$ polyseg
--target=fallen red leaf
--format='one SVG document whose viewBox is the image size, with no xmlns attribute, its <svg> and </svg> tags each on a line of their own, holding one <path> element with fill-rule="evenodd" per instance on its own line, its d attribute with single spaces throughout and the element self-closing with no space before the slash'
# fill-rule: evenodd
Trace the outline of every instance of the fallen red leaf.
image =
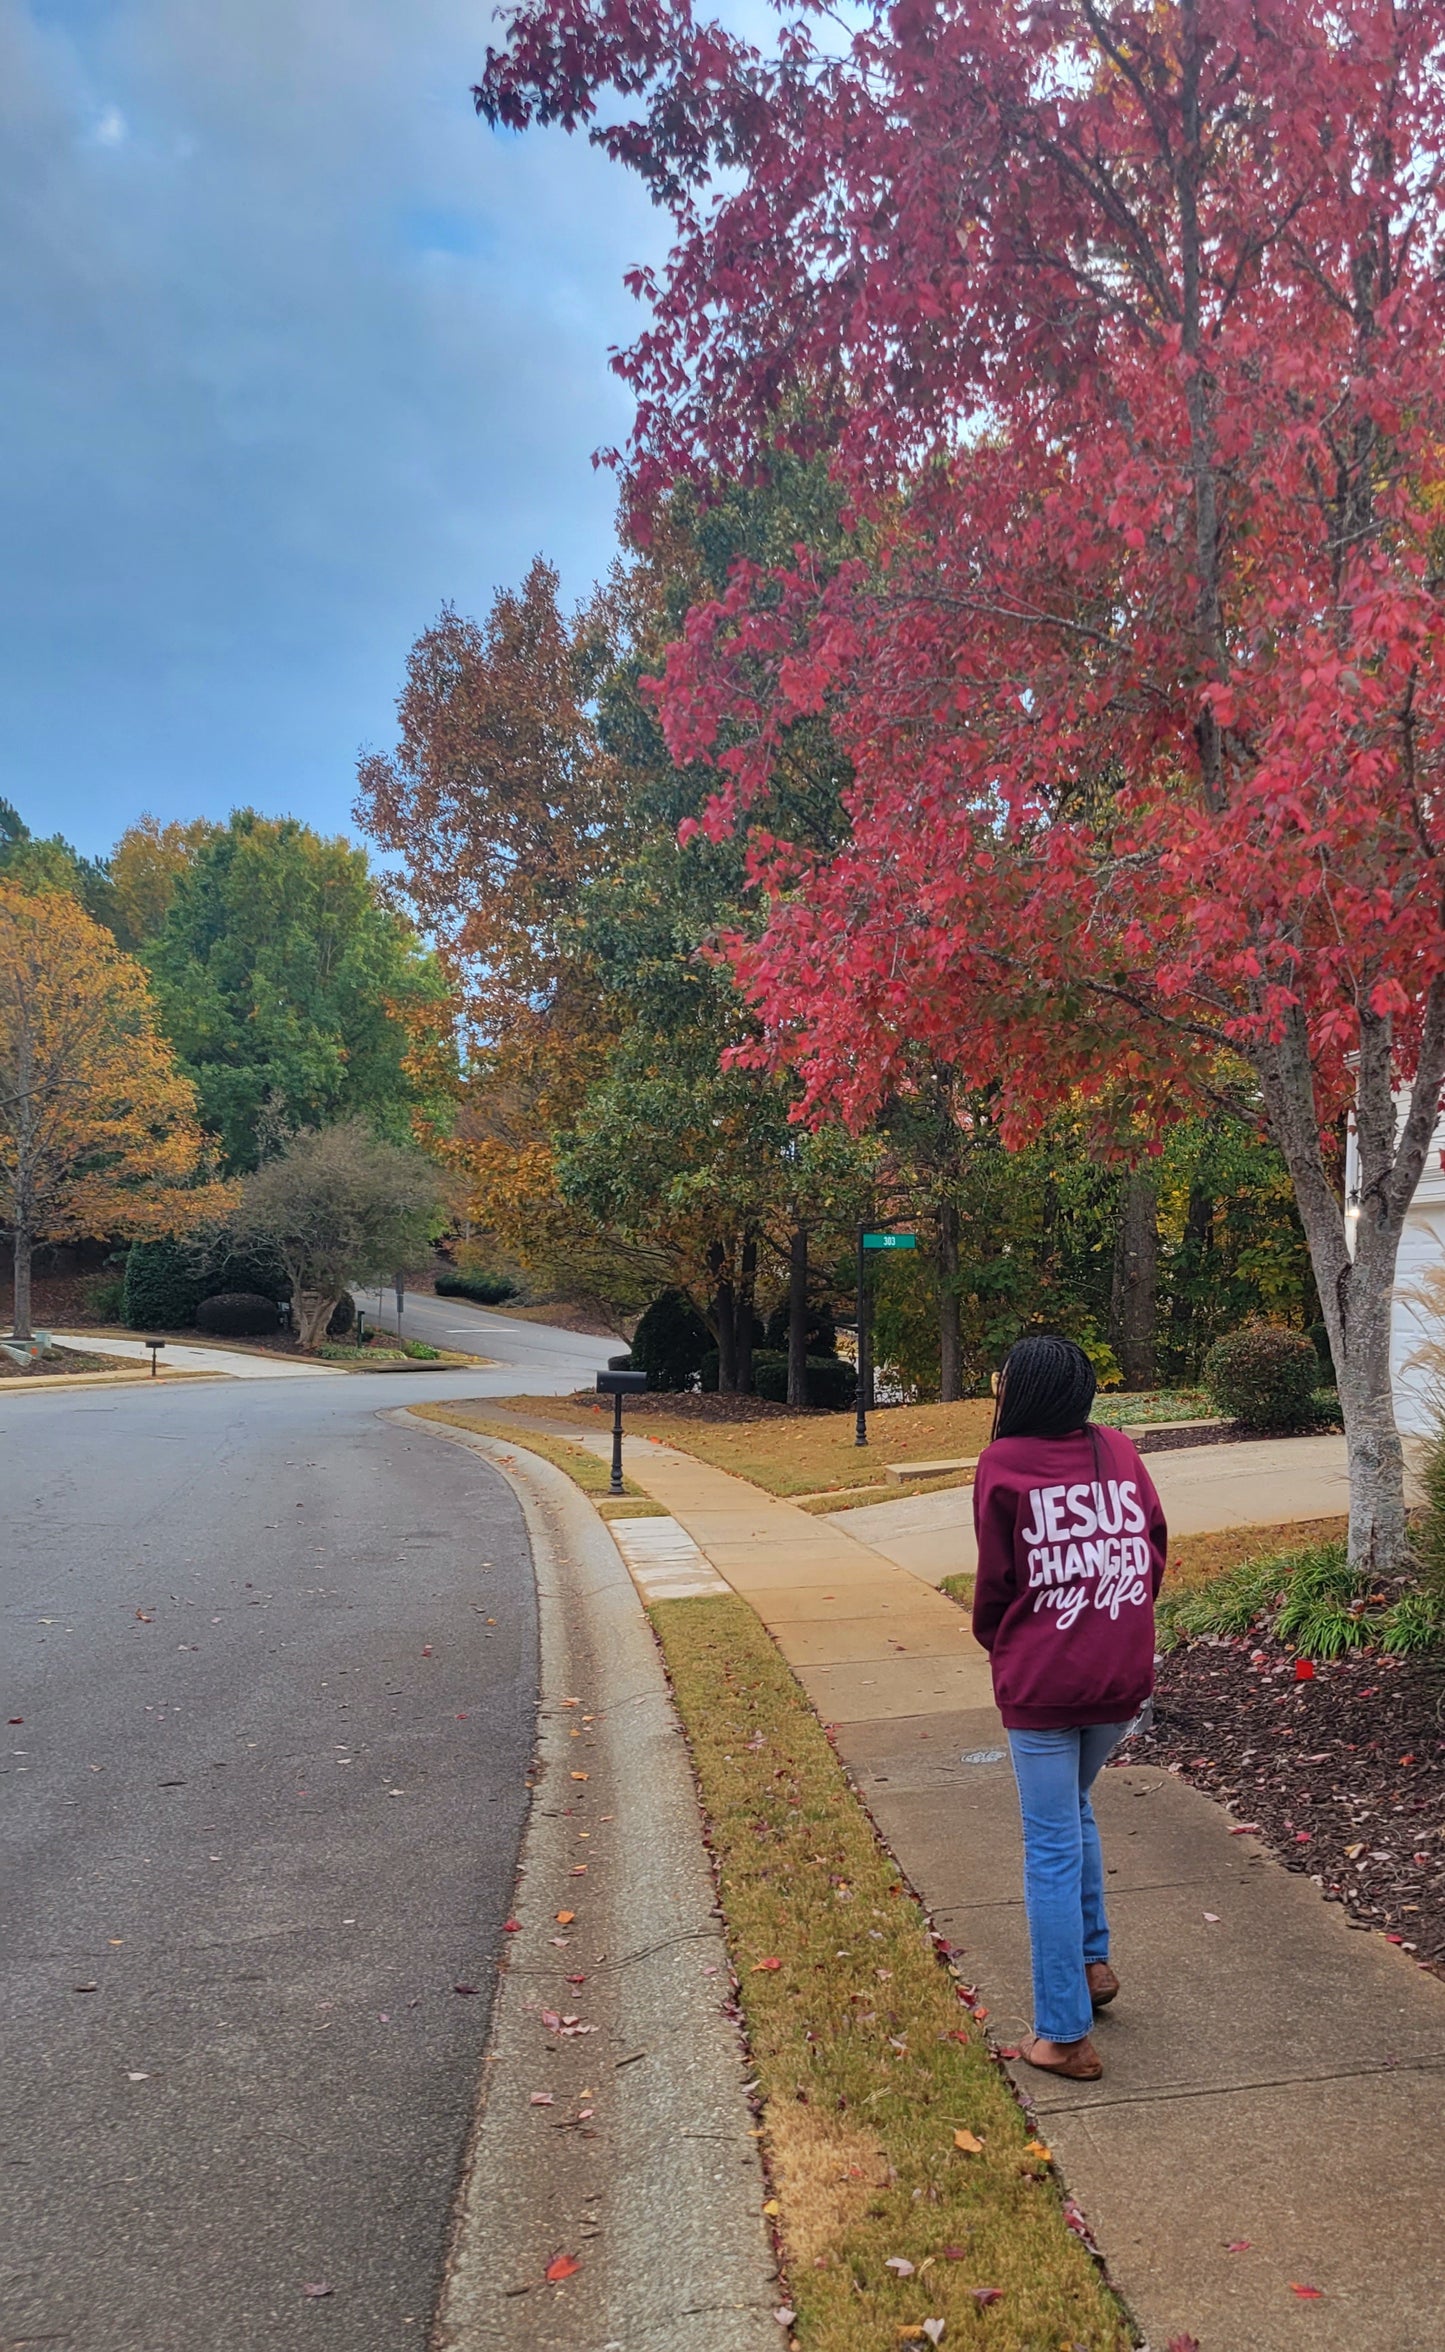
<svg viewBox="0 0 1445 2352">
<path fill-rule="evenodd" d="M 761 1971 L 772 1972 L 780 1970 L 782 1965 L 781 1959 L 777 1957 L 767 1957 L 754 1964 L 752 1972 L 756 1973 Z"/>
<path fill-rule="evenodd" d="M 1304 1658 L 1295 1660 L 1294 1673 L 1294 1679 L 1297 1683 L 1311 1680 L 1315 1678 L 1315 1666 L 1311 1660 Z"/>
<path fill-rule="evenodd" d="M 1244 2239 L 1227 2242 L 1225 2250 L 1234 2253 L 1250 2250 L 1251 2246 L 1251 2241 Z"/>
<path fill-rule="evenodd" d="M 521 1932 L 521 1922 L 513 1917 L 504 1922 L 503 1932 L 511 1934 Z"/>
<path fill-rule="evenodd" d="M 971 2290 L 972 2297 L 981 2308 L 989 2306 L 1002 2298 L 1003 2290 L 991 2287 L 982 2287 Z"/>
<path fill-rule="evenodd" d="M 1313 2285 L 1290 2281 L 1291 2291 L 1297 2298 L 1307 2300 L 1324 2299 L 1324 2291 Z"/>
<path fill-rule="evenodd" d="M 455 1983 L 453 1989 L 457 1994 L 465 1996 L 474 1996 L 479 1992 L 479 1988 L 475 1985 L 467 1983 Z"/>
<path fill-rule="evenodd" d="M 547 2281 L 557 2283 L 567 2279 L 576 2274 L 581 2268 L 580 2260 L 568 2254 L 561 2254 L 547 2268 L 545 2274 Z"/>
<path fill-rule="evenodd" d="M 1164 2352 L 1200 2352 L 1199 2340 L 1190 2334 L 1181 2334 L 1169 2339 Z"/>
</svg>

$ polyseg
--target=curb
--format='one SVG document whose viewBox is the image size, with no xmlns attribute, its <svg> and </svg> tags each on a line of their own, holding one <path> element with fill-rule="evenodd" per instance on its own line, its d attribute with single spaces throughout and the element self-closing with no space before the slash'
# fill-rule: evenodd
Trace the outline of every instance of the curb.
<svg viewBox="0 0 1445 2352">
<path fill-rule="evenodd" d="M 513 1934 L 508 1937 L 430 2352 L 645 2352 L 776 2352 L 778 2291 L 761 2209 L 766 2191 L 744 2083 L 744 2049 L 730 2013 L 730 1972 L 685 1744 L 641 1602 L 606 1525 L 562 1472 L 521 1448 L 395 1410 L 395 1418 L 481 1454 L 516 1490 L 527 1522 L 538 1588 L 542 1683 L 534 1777 L 537 1789 L 522 1844 Z M 562 2256 L 580 2267 L 552 2283 L 545 2273 Z M 578 2032 L 543 2023 L 577 2013 Z"/>
</svg>

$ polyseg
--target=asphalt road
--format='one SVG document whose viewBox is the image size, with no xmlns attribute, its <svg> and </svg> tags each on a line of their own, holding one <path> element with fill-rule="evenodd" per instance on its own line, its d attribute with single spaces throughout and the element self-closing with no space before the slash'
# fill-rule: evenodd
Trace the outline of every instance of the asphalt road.
<svg viewBox="0 0 1445 2352">
<path fill-rule="evenodd" d="M 99 1390 L 0 1398 L 0 1492 L 4 1495 L 3 1688 L 8 1726 L 0 1807 L 6 1921 L 0 2048 L 5 2094 L 0 2344 L 87 2352 L 248 2352 L 252 2346 L 367 2352 L 424 2344 L 485 2039 L 494 1965 L 512 1890 L 536 1700 L 535 1596 L 524 1526 L 510 1491 L 476 1456 L 383 1418 L 387 1408 L 433 1396 L 575 1386 L 609 1346 L 513 1325 L 512 1362 L 496 1371 Z"/>
<path fill-rule="evenodd" d="M 619 1337 L 596 1340 L 449 1299 L 411 1291 L 405 1294 L 402 1334 L 440 1347 L 469 1349 L 505 1359 L 539 1380 L 555 1369 L 566 1374 L 567 1386 L 579 1385 L 572 1375 L 579 1351 L 586 1351 L 589 1367 L 602 1368 L 612 1354 L 625 1352 L 627 1342 Z M 382 1324 L 391 1331 L 397 1328 L 394 1293 L 362 1290 L 355 1295 L 369 1325 Z"/>
</svg>

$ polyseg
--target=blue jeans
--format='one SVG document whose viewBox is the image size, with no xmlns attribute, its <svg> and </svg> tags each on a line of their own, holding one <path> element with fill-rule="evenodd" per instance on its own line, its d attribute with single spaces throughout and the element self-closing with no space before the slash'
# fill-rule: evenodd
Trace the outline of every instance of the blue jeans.
<svg viewBox="0 0 1445 2352">
<path fill-rule="evenodd" d="M 1010 1730 L 1008 1736 L 1021 1807 L 1025 1866 L 1025 1902 L 1031 1937 L 1035 2035 L 1066 2044 L 1088 2035 L 1092 2022 L 1092 2006 L 1085 1974 L 1086 1964 L 1107 1960 L 1109 1951 L 1101 1848 L 1088 1790 L 1129 1724 L 1121 1723 L 1068 1729 Z"/>
</svg>

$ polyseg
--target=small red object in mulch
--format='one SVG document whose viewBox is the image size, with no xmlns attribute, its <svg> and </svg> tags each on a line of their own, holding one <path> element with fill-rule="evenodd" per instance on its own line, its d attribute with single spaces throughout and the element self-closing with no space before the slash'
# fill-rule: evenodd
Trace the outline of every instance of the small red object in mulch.
<svg viewBox="0 0 1445 2352">
<path fill-rule="evenodd" d="M 1315 1666 L 1313 1661 L 1307 1658 L 1296 1658 L 1294 1665 L 1294 1679 L 1296 1683 L 1311 1681 L 1315 1679 Z"/>
<path fill-rule="evenodd" d="M 1239 1639 L 1183 1642 L 1160 1661 L 1153 1727 L 1124 1745 L 1117 1761 L 1163 1765 L 1243 1816 L 1286 1867 L 1314 1878 L 1325 1900 L 1343 1904 L 1354 1923 L 1387 1933 L 1420 1965 L 1445 1976 L 1445 1729 L 1440 1718 L 1439 1665 L 1367 1651 L 1335 1660 L 1302 1661 L 1257 1629 Z M 1308 1678 L 1295 1679 L 1300 1664 L 1313 1667 Z"/>
</svg>

